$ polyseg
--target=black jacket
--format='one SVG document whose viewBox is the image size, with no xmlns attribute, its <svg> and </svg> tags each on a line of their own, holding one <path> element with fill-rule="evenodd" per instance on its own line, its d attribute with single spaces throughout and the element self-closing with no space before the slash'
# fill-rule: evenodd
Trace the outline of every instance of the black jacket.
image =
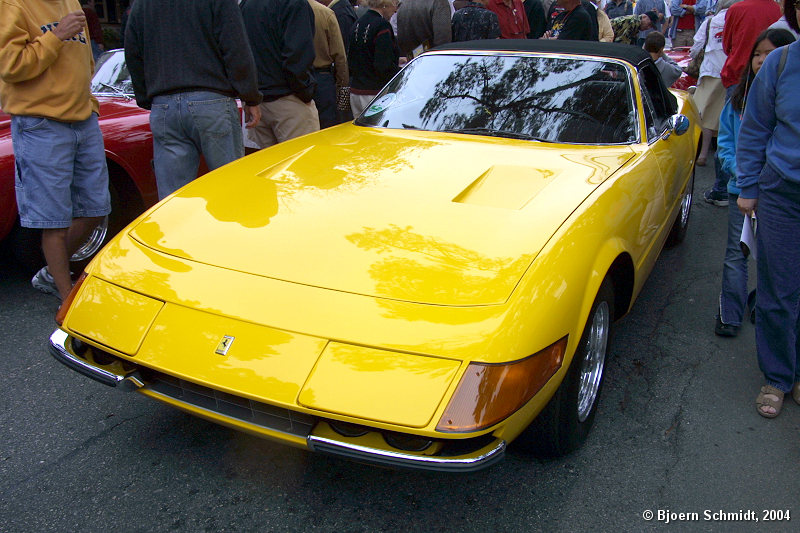
<svg viewBox="0 0 800 533">
<path fill-rule="evenodd" d="M 345 50 L 348 50 L 353 27 L 358 17 L 357 16 L 355 9 L 349 0 L 335 0 L 327 6 L 336 13 L 335 14 L 338 21 L 344 44 Z"/>
<path fill-rule="evenodd" d="M 599 23 L 597 19 L 597 9 L 592 3 L 587 0 L 581 0 L 581 6 L 586 10 L 590 17 L 590 22 L 592 26 L 592 32 L 589 40 L 598 41 L 599 39 Z"/>
<path fill-rule="evenodd" d="M 569 12 L 559 7 L 555 2 L 550 6 L 549 17 L 549 29 L 552 31 L 558 31 L 558 40 L 598 40 L 595 36 L 599 33 L 595 30 L 597 23 L 595 10 L 595 25 L 592 24 L 592 18 L 583 6 L 579 5 Z"/>
<path fill-rule="evenodd" d="M 313 73 L 313 63 L 315 56 L 313 41 L 315 28 L 313 11 L 306 0 L 243 0 L 240 5 L 247 34 L 258 71 L 258 86 L 265 100 L 269 101 L 293 94 L 307 103 L 312 100 L 316 85 Z"/>
<path fill-rule="evenodd" d="M 523 5 L 529 22 L 530 32 L 526 35 L 530 39 L 537 39 L 543 36 L 544 33 L 547 29 L 547 20 L 541 0 L 524 0 Z"/>
<path fill-rule="evenodd" d="M 351 91 L 362 91 L 377 93 L 398 71 L 399 50 L 390 24 L 376 11 L 370 9 L 356 21 L 351 39 L 348 56 L 351 78 Z"/>
<path fill-rule="evenodd" d="M 240 13 L 232 0 L 174 0 L 167 2 L 152 0 L 138 0 L 132 6 L 125 30 L 125 55 L 138 105 L 149 110 L 153 98 L 158 95 L 185 91 L 206 90 L 241 99 L 248 105 L 257 105 L 262 99 L 257 87 L 255 63 L 247 41 Z"/>
</svg>

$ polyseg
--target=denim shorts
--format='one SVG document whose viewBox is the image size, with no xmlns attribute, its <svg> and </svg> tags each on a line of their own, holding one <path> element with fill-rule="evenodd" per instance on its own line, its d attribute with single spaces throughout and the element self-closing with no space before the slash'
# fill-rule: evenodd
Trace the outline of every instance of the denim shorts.
<svg viewBox="0 0 800 533">
<path fill-rule="evenodd" d="M 43 117 L 16 115 L 11 116 L 12 139 L 15 158 L 15 190 L 21 225 L 30 228 L 69 228 L 74 218 L 106 216 L 111 211 L 107 169 L 103 141 L 96 114 L 92 113 L 86 120 L 77 122 L 61 122 Z"/>
</svg>

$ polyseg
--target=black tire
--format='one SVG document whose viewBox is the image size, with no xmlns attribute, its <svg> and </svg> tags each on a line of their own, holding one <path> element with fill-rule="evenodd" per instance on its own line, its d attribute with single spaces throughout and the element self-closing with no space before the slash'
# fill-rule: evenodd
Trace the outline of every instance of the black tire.
<svg viewBox="0 0 800 533">
<path fill-rule="evenodd" d="M 603 383 L 604 369 L 614 316 L 614 292 L 607 278 L 602 284 L 593 304 L 579 344 L 564 380 L 547 406 L 520 437 L 524 447 L 538 455 L 549 457 L 558 457 L 566 455 L 581 446 L 586 439 L 593 424 Z"/>
<path fill-rule="evenodd" d="M 680 209 L 678 215 L 675 220 L 665 243 L 666 247 L 673 247 L 683 242 L 687 233 L 692 206 L 693 198 L 693 192 L 695 177 L 695 171 L 694 168 L 688 185 L 682 196 Z"/>
</svg>

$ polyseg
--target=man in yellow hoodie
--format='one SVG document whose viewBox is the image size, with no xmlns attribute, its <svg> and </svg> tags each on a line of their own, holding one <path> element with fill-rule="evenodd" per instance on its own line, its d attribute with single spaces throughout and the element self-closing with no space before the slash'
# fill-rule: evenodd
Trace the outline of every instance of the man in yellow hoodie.
<svg viewBox="0 0 800 533">
<path fill-rule="evenodd" d="M 47 264 L 31 281 L 36 289 L 66 299 L 72 285 L 69 267 L 69 257 L 87 237 L 89 233 L 110 211 L 107 170 L 102 137 L 98 123 L 99 104 L 90 92 L 90 82 L 94 66 L 85 16 L 78 0 L 0 0 L 0 105 L 11 117 L 12 138 L 15 157 L 15 185 L 21 226 L 42 229 L 42 247 Z"/>
</svg>

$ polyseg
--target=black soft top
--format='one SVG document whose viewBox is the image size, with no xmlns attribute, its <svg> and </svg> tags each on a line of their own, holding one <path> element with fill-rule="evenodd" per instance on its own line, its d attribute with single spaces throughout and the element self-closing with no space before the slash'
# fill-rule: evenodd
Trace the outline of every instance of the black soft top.
<svg viewBox="0 0 800 533">
<path fill-rule="evenodd" d="M 576 54 L 623 60 L 637 67 L 641 64 L 651 59 L 649 54 L 640 47 L 626 44 L 591 41 L 566 40 L 528 39 L 492 39 L 490 40 L 478 40 L 444 44 L 433 49 L 438 51 L 449 50 L 486 51 L 533 52 Z"/>
</svg>

